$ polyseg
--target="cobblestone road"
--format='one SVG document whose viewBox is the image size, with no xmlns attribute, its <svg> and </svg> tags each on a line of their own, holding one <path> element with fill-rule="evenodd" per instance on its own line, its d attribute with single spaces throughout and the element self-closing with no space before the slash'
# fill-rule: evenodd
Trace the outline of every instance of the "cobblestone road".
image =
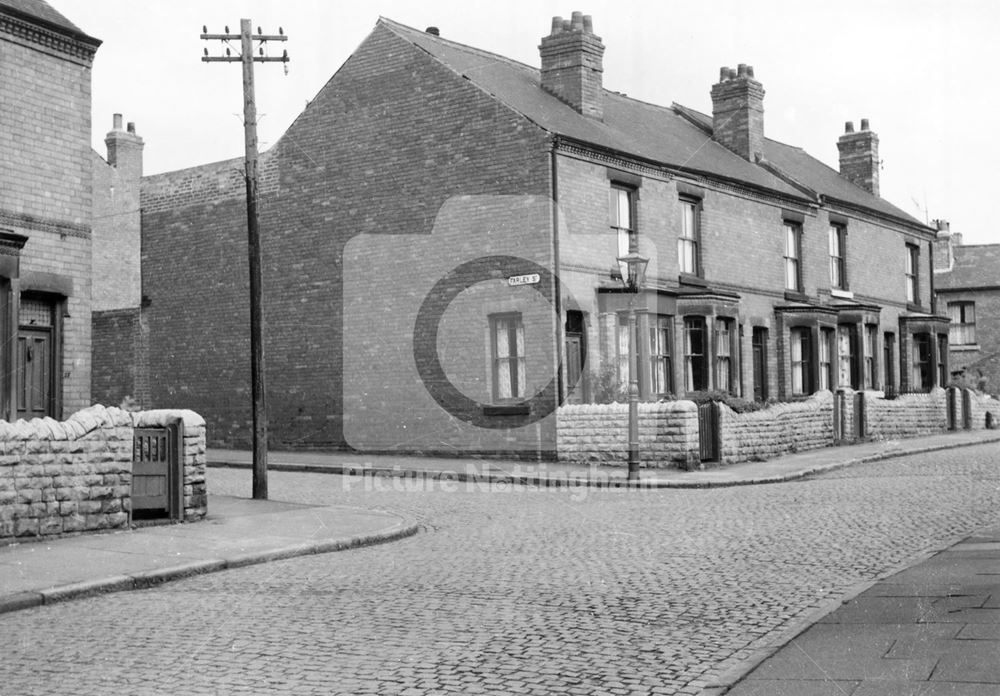
<svg viewBox="0 0 1000 696">
<path fill-rule="evenodd" d="M 422 522 L 423 532 L 408 540 L 371 548 L 291 560 L 203 576 L 140 592 L 121 593 L 0 616 L 0 694 L 51 694 L 696 694 L 722 662 L 743 655 L 750 644 L 859 582 L 1000 519 L 1000 451 L 991 445 L 852 467 L 814 479 L 784 484 L 705 490 L 615 491 L 580 489 L 537 491 L 517 487 L 435 483 L 381 479 L 362 484 L 336 476 L 272 473 L 269 482 L 273 500 L 357 505 L 403 511 Z M 247 471 L 210 470 L 211 491 L 249 496 L 250 475 Z"/>
</svg>

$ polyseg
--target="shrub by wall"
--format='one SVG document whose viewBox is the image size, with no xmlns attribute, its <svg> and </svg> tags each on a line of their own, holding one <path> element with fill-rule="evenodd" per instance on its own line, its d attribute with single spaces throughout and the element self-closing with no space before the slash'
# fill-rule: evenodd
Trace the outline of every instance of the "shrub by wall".
<svg viewBox="0 0 1000 696">
<path fill-rule="evenodd" d="M 817 393 L 803 401 L 773 404 L 763 410 L 741 413 L 737 413 L 723 403 L 720 403 L 721 459 L 724 464 L 771 459 L 788 453 L 825 447 L 833 444 L 833 395 L 827 391 Z"/>
<path fill-rule="evenodd" d="M 613 403 L 564 405 L 557 410 L 557 451 L 560 460 L 577 463 L 621 465 L 627 462 L 628 433 L 628 404 Z M 698 462 L 699 455 L 697 407 L 691 401 L 639 403 L 639 436 L 641 463 L 643 467 L 674 467 L 687 468 Z"/>
<path fill-rule="evenodd" d="M 88 531 L 126 528 L 130 523 L 133 439 L 134 427 L 162 426 L 174 418 L 182 418 L 185 425 L 184 452 L 184 520 L 203 518 L 207 511 L 205 479 L 205 427 L 203 419 L 191 411 L 157 411 L 132 413 L 116 408 L 93 406 L 76 413 L 62 423 L 49 418 L 11 423 L 0 421 L 0 539 L 19 537 L 37 537 Z"/>
</svg>

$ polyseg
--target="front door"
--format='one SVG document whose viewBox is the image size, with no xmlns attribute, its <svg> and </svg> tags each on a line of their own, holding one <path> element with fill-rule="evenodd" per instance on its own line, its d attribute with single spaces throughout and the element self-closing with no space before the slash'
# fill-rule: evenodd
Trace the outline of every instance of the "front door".
<svg viewBox="0 0 1000 696">
<path fill-rule="evenodd" d="M 52 369 L 52 328 L 21 327 L 18 338 L 17 353 L 16 387 L 17 391 L 17 417 L 26 419 L 39 418 L 52 415 L 53 380 Z"/>
<path fill-rule="evenodd" d="M 754 389 L 754 401 L 763 402 L 768 399 L 767 382 L 767 358 L 766 354 L 767 330 L 761 327 L 754 327 L 752 337 L 752 354 Z"/>
</svg>

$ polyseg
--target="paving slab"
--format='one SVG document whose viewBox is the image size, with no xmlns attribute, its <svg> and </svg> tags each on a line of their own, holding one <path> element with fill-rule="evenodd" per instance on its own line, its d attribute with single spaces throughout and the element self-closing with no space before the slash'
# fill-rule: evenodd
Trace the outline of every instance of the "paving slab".
<svg viewBox="0 0 1000 696">
<path fill-rule="evenodd" d="M 103 592 L 134 589 L 202 573 L 280 559 L 356 547 L 405 537 L 418 531 L 416 525 L 402 516 L 388 512 L 338 506 L 313 506 L 210 495 L 208 518 L 198 522 L 152 526 L 0 546 L 0 613 Z"/>
</svg>

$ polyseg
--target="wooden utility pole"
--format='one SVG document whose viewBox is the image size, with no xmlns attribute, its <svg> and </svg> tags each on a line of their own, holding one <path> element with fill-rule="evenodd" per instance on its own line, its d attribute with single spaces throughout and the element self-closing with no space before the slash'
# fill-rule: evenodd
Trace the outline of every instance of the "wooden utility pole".
<svg viewBox="0 0 1000 696">
<path fill-rule="evenodd" d="M 267 499 L 267 421 L 262 307 L 263 301 L 260 239 L 257 208 L 258 192 L 258 161 L 253 66 L 253 62 L 288 62 L 287 50 L 280 56 L 265 56 L 263 45 L 269 41 L 287 41 L 280 27 L 278 35 L 263 35 L 258 27 L 257 34 L 251 34 L 251 20 L 241 19 L 241 34 L 230 34 L 227 26 L 225 34 L 209 34 L 203 26 L 202 40 L 219 40 L 226 44 L 231 41 L 240 40 L 240 56 L 231 56 L 231 49 L 227 47 L 224 56 L 209 56 L 207 47 L 202 62 L 241 62 L 243 78 L 245 152 L 245 169 L 250 287 L 251 377 L 252 389 L 253 451 L 253 478 L 252 493 L 254 499 Z M 254 56 L 254 41 L 260 44 L 260 55 Z"/>
</svg>

